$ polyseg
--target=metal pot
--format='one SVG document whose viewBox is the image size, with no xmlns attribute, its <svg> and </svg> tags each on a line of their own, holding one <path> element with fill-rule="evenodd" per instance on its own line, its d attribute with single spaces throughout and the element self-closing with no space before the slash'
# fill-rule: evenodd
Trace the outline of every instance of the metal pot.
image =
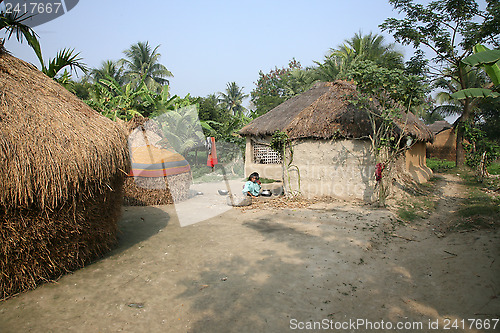
<svg viewBox="0 0 500 333">
<path fill-rule="evenodd" d="M 263 196 L 268 197 L 272 195 L 272 192 L 270 190 L 266 189 L 261 192 L 261 196 Z"/>
</svg>

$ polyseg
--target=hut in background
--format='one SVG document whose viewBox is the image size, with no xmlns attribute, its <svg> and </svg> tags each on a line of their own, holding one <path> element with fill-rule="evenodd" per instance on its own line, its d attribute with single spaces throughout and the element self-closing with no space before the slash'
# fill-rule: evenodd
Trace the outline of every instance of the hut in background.
<svg viewBox="0 0 500 333">
<path fill-rule="evenodd" d="M 0 299 L 34 287 L 41 282 L 55 279 L 63 274 L 83 266 L 107 252 L 116 240 L 117 222 L 121 209 L 123 180 L 129 166 L 126 136 L 116 124 L 96 112 L 56 82 L 43 74 L 33 66 L 8 54 L 5 50 L 0 49 L 0 170 L 0 284 Z"/>
<path fill-rule="evenodd" d="M 451 123 L 450 125 L 447 121 L 443 120 L 444 121 L 437 121 L 430 125 L 428 125 L 429 130 L 433 133 L 435 138 L 433 142 L 427 143 L 427 157 L 432 158 L 445 159 L 451 161 L 456 161 L 456 134 L 455 129 Z"/>
<path fill-rule="evenodd" d="M 128 141 L 132 165 L 131 171 L 125 182 L 124 191 L 124 204 L 132 206 L 153 205 L 163 205 L 186 200 L 189 195 L 189 190 L 192 180 L 190 165 L 184 157 L 173 150 L 164 137 L 159 124 L 153 120 L 139 116 L 135 116 L 127 125 L 129 136 Z"/>
<path fill-rule="evenodd" d="M 273 132 L 284 131 L 293 142 L 293 164 L 297 166 L 299 173 L 291 172 L 291 184 L 295 184 L 292 189 L 297 190 L 300 176 L 300 192 L 307 197 L 320 196 L 330 196 L 350 200 L 372 201 L 375 182 L 375 162 L 370 142 L 368 138 L 372 130 L 367 112 L 351 104 L 346 96 L 356 93 L 356 86 L 343 81 L 317 83 L 309 90 L 286 101 L 250 123 L 239 131 L 246 139 L 245 173 L 257 172 L 264 178 L 282 179 L 283 173 L 280 156 L 269 147 Z M 426 166 L 425 143 L 432 140 L 432 134 L 419 119 L 410 113 L 395 121 L 400 135 L 410 135 L 416 142 L 406 153 L 402 162 L 404 172 L 418 182 L 425 182 L 433 172 Z"/>
</svg>

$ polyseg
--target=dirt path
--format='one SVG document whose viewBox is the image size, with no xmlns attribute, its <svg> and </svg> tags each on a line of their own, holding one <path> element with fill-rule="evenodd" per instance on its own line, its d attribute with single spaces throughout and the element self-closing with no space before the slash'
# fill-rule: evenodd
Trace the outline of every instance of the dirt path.
<svg viewBox="0 0 500 333">
<path fill-rule="evenodd" d="M 172 207 L 137 207 L 125 209 L 120 226 L 122 231 L 119 248 L 102 260 L 63 278 L 57 283 L 44 285 L 35 290 L 0 303 L 0 332 L 286 332 L 324 320 L 332 325 L 335 332 L 366 332 L 366 328 L 335 330 L 335 324 L 363 319 L 372 323 L 390 322 L 422 323 L 422 330 L 392 330 L 396 332 L 441 332 L 446 319 L 456 320 L 500 318 L 500 233 L 492 231 L 440 234 L 464 190 L 453 176 L 446 176 L 437 184 L 442 196 L 436 213 L 429 219 L 410 225 L 399 225 L 389 211 L 341 203 L 318 204 L 306 209 L 243 211 L 233 209 L 203 222 L 181 227 Z M 439 319 L 439 330 L 430 330 L 428 325 Z M 454 329 L 453 332 L 481 331 Z"/>
</svg>

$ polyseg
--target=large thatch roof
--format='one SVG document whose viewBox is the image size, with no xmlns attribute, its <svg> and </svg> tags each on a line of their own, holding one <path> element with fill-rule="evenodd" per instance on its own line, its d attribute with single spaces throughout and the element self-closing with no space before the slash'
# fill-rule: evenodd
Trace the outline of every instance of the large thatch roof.
<svg viewBox="0 0 500 333">
<path fill-rule="evenodd" d="M 325 139 L 334 137 L 355 138 L 361 138 L 368 137 L 372 131 L 367 112 L 358 108 L 349 102 L 349 95 L 356 94 L 356 86 L 350 83 L 338 80 L 334 82 L 321 82 L 314 85 L 311 89 L 284 102 L 265 114 L 257 118 L 240 130 L 240 134 L 246 136 L 264 136 L 271 135 L 276 131 L 285 131 L 291 139 L 310 138 L 320 138 Z M 399 131 L 412 136 L 421 141 L 430 141 L 434 137 L 424 124 L 410 113 L 395 121 Z"/>
<path fill-rule="evenodd" d="M 51 209 L 70 198 L 74 198 L 84 192 L 87 197 L 110 186 L 108 182 L 121 169 L 126 172 L 129 168 L 126 133 L 115 124 L 92 109 L 53 80 L 44 75 L 33 66 L 0 50 L 0 205 L 9 208 L 17 207 Z"/>
</svg>

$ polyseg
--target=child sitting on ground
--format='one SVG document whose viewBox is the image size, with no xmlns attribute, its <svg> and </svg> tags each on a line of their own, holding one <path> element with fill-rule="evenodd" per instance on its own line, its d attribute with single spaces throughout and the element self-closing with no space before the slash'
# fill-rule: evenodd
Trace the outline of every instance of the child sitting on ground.
<svg viewBox="0 0 500 333">
<path fill-rule="evenodd" d="M 256 171 L 249 176 L 248 180 L 245 184 L 243 190 L 243 194 L 249 195 L 250 196 L 255 197 L 259 196 L 261 188 L 261 183 L 259 179 L 259 175 Z"/>
</svg>

